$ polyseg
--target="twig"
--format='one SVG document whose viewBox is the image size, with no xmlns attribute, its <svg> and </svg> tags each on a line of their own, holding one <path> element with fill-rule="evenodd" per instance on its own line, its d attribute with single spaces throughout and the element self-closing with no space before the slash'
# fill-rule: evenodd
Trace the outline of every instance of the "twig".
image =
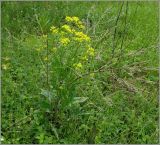
<svg viewBox="0 0 160 145">
<path fill-rule="evenodd" d="M 128 10 L 128 3 L 127 1 L 126 8 L 126 14 L 125 19 L 124 30 L 121 44 L 120 51 L 121 51 L 120 54 L 119 58 L 120 58 L 120 57 L 122 54 L 122 49 L 124 42 L 125 35 L 127 27 L 126 28 L 127 24 L 127 20 Z M 118 59 L 118 60 L 119 60 L 119 59 Z"/>
<path fill-rule="evenodd" d="M 104 72 L 106 68 L 104 67 L 108 66 L 108 68 L 111 66 L 109 66 L 112 62 L 111 60 L 111 62 L 102 66 L 96 70 L 89 72 L 85 73 L 81 75 L 76 78 L 71 82 L 68 84 L 73 84 L 73 82 L 77 81 L 79 79 L 92 73 Z M 105 69 L 104 70 L 104 68 L 105 68 Z"/>
<path fill-rule="evenodd" d="M 119 77 L 113 72 L 112 73 L 113 77 L 121 86 L 125 88 L 130 92 L 134 93 L 138 93 L 139 91 L 134 85 L 121 78 L 117 78 Z"/>
<path fill-rule="evenodd" d="M 115 24 L 115 28 L 113 38 L 113 44 L 112 55 L 112 59 L 114 56 L 115 48 L 116 46 L 115 41 L 117 30 L 118 23 L 120 16 L 124 3 L 125 2 L 123 2 L 118 13 L 117 18 Z"/>
<path fill-rule="evenodd" d="M 47 43 L 47 66 L 46 66 L 47 68 L 46 68 L 46 72 L 47 72 L 47 89 L 49 89 L 49 65 L 48 65 L 48 60 L 49 60 L 49 50 L 48 50 L 48 38 L 47 38 L 46 43 Z M 48 37 L 48 36 L 47 36 Z"/>
</svg>

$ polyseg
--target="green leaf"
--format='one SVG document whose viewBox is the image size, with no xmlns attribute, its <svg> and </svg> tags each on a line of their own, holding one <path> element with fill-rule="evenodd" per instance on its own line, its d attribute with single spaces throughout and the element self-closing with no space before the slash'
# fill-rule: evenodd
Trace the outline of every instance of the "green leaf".
<svg viewBox="0 0 160 145">
<path fill-rule="evenodd" d="M 53 92 L 51 92 L 47 90 L 41 89 L 41 95 L 42 95 L 48 98 L 49 100 L 50 102 L 54 96 L 55 98 L 56 96 L 56 90 L 53 90 Z"/>
<path fill-rule="evenodd" d="M 52 130 L 54 133 L 57 139 L 59 140 L 59 136 L 55 127 L 53 126 L 52 125 Z"/>
<path fill-rule="evenodd" d="M 88 98 L 86 97 L 75 97 L 73 101 L 73 104 L 81 103 L 85 102 Z"/>
<path fill-rule="evenodd" d="M 50 112 L 50 103 L 49 102 L 44 100 L 44 101 L 41 102 L 41 108 L 48 112 Z"/>
<path fill-rule="evenodd" d="M 83 124 L 78 128 L 80 129 L 82 129 L 86 130 L 90 129 L 87 125 Z"/>
<path fill-rule="evenodd" d="M 47 90 L 41 89 L 41 94 L 46 97 L 51 97 L 52 93 Z"/>
</svg>

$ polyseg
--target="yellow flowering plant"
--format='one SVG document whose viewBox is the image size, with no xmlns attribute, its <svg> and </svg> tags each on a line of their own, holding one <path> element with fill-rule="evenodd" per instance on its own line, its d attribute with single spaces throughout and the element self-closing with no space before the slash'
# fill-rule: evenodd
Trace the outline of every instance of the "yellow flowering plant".
<svg viewBox="0 0 160 145">
<path fill-rule="evenodd" d="M 72 100 L 73 95 L 69 93 L 73 93 L 76 88 L 76 86 L 72 85 L 72 81 L 76 79 L 78 77 L 89 71 L 90 64 L 92 61 L 95 55 L 95 50 L 92 46 L 91 43 L 92 41 L 90 36 L 85 33 L 85 27 L 78 17 L 71 17 L 67 16 L 65 19 L 66 22 L 61 26 L 60 27 L 52 26 L 50 28 L 50 32 L 47 34 L 42 34 L 44 35 L 38 37 L 40 42 L 38 42 L 35 48 L 36 52 L 37 52 L 44 67 L 46 73 L 47 81 L 48 88 L 53 88 L 55 89 L 57 94 L 54 95 L 59 96 L 61 99 L 62 103 L 68 102 L 66 99 Z M 93 74 L 87 76 L 93 78 Z M 68 104 L 63 104 L 64 107 Z M 64 98 L 65 100 L 66 101 L 62 101 Z"/>
<path fill-rule="evenodd" d="M 91 37 L 84 33 L 84 31 L 85 27 L 78 17 L 73 16 L 73 17 L 66 16 L 65 21 L 67 22 L 60 27 L 51 26 L 50 31 L 52 33 L 48 34 L 48 49 L 56 48 L 56 54 L 52 58 L 53 62 L 59 60 L 58 64 L 62 64 L 61 65 L 70 67 L 73 70 L 77 71 L 77 73 L 79 73 L 85 70 L 85 65 L 90 59 L 90 58 L 94 57 L 95 53 L 95 51 L 93 47 L 92 49 L 91 42 Z M 55 63 L 54 67 L 56 65 Z"/>
<path fill-rule="evenodd" d="M 65 72 L 65 76 L 68 75 L 70 79 L 74 79 L 78 75 L 80 75 L 88 71 L 90 64 L 93 59 L 95 55 L 95 50 L 92 46 L 92 42 L 91 37 L 87 34 L 85 32 L 85 26 L 81 20 L 77 17 L 73 16 L 72 17 L 68 16 L 66 16 L 65 21 L 65 23 L 58 27 L 57 27 L 53 25 L 49 28 L 49 32 L 48 34 L 44 34 L 35 37 L 30 40 L 27 40 L 27 44 L 34 44 L 34 48 L 35 50 L 39 56 L 40 60 L 44 67 L 47 64 L 52 73 L 56 73 L 59 72 L 59 74 L 54 75 L 56 76 L 60 75 L 63 71 Z M 66 74 L 66 69 L 70 73 Z"/>
</svg>

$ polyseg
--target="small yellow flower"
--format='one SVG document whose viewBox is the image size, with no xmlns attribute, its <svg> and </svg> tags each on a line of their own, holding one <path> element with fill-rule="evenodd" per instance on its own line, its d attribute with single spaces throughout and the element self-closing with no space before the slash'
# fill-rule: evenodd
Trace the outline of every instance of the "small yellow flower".
<svg viewBox="0 0 160 145">
<path fill-rule="evenodd" d="M 60 41 L 64 46 L 68 44 L 70 42 L 69 38 L 64 38 L 66 37 L 62 38 L 61 37 Z"/>
<path fill-rule="evenodd" d="M 93 78 L 95 75 L 95 73 L 90 73 L 90 77 Z"/>
<path fill-rule="evenodd" d="M 81 38 L 73 37 L 73 40 L 80 42 L 83 42 L 83 39 Z"/>
<path fill-rule="evenodd" d="M 45 56 L 44 61 L 48 61 L 48 57 L 46 57 Z"/>
<path fill-rule="evenodd" d="M 78 63 L 77 66 L 78 68 L 82 68 L 82 64 L 80 63 Z"/>
<path fill-rule="evenodd" d="M 75 32 L 75 35 L 78 37 L 84 37 L 85 34 L 82 32 Z"/>
<path fill-rule="evenodd" d="M 42 38 L 47 39 L 47 35 L 44 35 L 43 33 Z"/>
<path fill-rule="evenodd" d="M 79 20 L 79 18 L 74 16 L 75 17 L 72 17 L 66 16 L 65 20 L 69 22 L 78 22 Z"/>
<path fill-rule="evenodd" d="M 91 40 L 90 37 L 85 34 L 83 32 L 75 32 L 75 34 L 79 38 L 79 40 L 83 41 L 84 39 L 85 41 L 90 41 Z M 77 40 L 78 40 L 78 39 Z"/>
<path fill-rule="evenodd" d="M 85 27 L 81 21 L 77 21 L 76 23 L 77 27 L 81 29 L 85 29 Z"/>
<path fill-rule="evenodd" d="M 36 48 L 36 51 L 40 52 L 41 50 L 41 48 Z"/>
<path fill-rule="evenodd" d="M 54 47 L 50 50 L 54 53 L 58 52 L 57 51 L 57 48 L 55 47 Z"/>
<path fill-rule="evenodd" d="M 72 21 L 72 18 L 68 16 L 66 16 L 65 20 L 69 22 Z"/>
<path fill-rule="evenodd" d="M 72 20 L 75 22 L 78 22 L 79 20 L 79 18 L 74 16 L 73 18 L 72 16 Z"/>
<path fill-rule="evenodd" d="M 81 24 L 77 26 L 81 29 L 85 29 L 85 26 Z"/>
<path fill-rule="evenodd" d="M 67 32 L 72 33 L 72 30 L 69 25 L 64 25 L 61 27 L 67 31 Z"/>
<path fill-rule="evenodd" d="M 86 55 L 81 58 L 83 61 L 88 61 L 88 59 Z"/>
<path fill-rule="evenodd" d="M 66 16 L 65 20 L 68 22 L 72 22 L 77 25 L 78 28 L 83 29 L 85 28 L 79 18 L 75 16 L 72 17 Z"/>
<path fill-rule="evenodd" d="M 75 33 L 77 31 L 74 29 L 72 29 L 72 33 Z"/>
<path fill-rule="evenodd" d="M 78 64 L 73 64 L 73 67 L 77 70 L 79 70 L 83 68 L 82 64 L 80 63 L 76 63 Z"/>
<path fill-rule="evenodd" d="M 63 31 L 62 31 L 58 32 L 63 36 L 67 33 Z"/>
<path fill-rule="evenodd" d="M 7 70 L 9 66 L 9 64 L 3 64 L 2 67 L 2 69 Z"/>
<path fill-rule="evenodd" d="M 58 28 L 57 28 L 54 26 L 53 25 L 50 29 L 50 30 L 52 33 L 53 34 L 57 34 L 58 32 Z"/>
<path fill-rule="evenodd" d="M 91 56 L 94 56 L 95 54 L 95 50 L 91 47 L 89 47 L 87 51 L 87 54 Z"/>
</svg>

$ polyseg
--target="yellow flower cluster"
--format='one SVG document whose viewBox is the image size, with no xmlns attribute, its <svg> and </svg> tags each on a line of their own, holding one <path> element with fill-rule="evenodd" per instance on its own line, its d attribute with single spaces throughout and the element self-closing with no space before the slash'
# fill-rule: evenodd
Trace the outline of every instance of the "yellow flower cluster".
<svg viewBox="0 0 160 145">
<path fill-rule="evenodd" d="M 87 52 L 88 55 L 90 56 L 94 56 L 95 54 L 95 50 L 91 47 L 89 45 Z"/>
<path fill-rule="evenodd" d="M 63 29 L 70 33 L 73 33 L 74 32 L 69 25 L 63 25 L 62 28 Z"/>
<path fill-rule="evenodd" d="M 68 38 L 64 38 L 66 37 L 62 38 L 61 37 L 60 41 L 65 47 L 70 41 L 70 39 Z"/>
<path fill-rule="evenodd" d="M 73 61 L 73 68 L 78 71 L 82 70 L 83 69 L 86 62 L 87 60 L 88 62 L 89 58 L 94 56 L 95 55 L 95 51 L 91 46 L 90 41 L 91 43 L 91 38 L 83 32 L 82 31 L 82 30 L 80 32 L 80 29 L 83 29 L 85 28 L 83 24 L 78 17 L 71 17 L 67 16 L 65 19 L 67 23 L 67 24 L 62 25 L 60 28 L 55 28 L 57 27 L 52 26 L 50 30 L 51 30 L 52 34 L 58 34 L 56 38 L 58 38 L 58 42 L 64 46 L 66 46 L 72 42 L 73 42 L 76 50 L 78 45 L 76 46 L 77 43 L 85 42 L 80 45 L 81 46 L 83 50 L 79 51 L 82 54 L 78 54 L 79 61 L 75 63 L 74 59 Z M 54 53 L 57 51 L 57 48 L 55 47 L 50 50 Z M 90 75 L 93 77 L 93 74 Z M 46 61 L 48 60 L 46 59 L 45 59 Z M 73 50 L 74 52 L 74 47 Z M 57 46 L 59 46 L 58 44 Z"/>
<path fill-rule="evenodd" d="M 47 39 L 47 35 L 44 35 L 43 33 L 42 37 L 43 39 Z"/>
<path fill-rule="evenodd" d="M 58 32 L 58 28 L 57 28 L 54 26 L 53 25 L 50 29 L 50 30 L 52 33 L 53 34 L 57 34 Z"/>
<path fill-rule="evenodd" d="M 85 54 L 83 54 L 85 55 L 81 57 L 82 62 L 88 61 L 88 57 L 91 56 L 92 58 L 95 54 L 95 50 L 90 46 L 87 46 L 88 48 Z M 83 67 L 82 63 L 80 61 L 79 63 L 73 64 L 73 66 L 75 69 L 76 70 L 81 70 Z M 91 74 L 91 76 L 92 78 L 94 74 Z"/>
<path fill-rule="evenodd" d="M 85 41 L 90 41 L 91 40 L 89 36 L 88 36 L 82 32 L 75 32 L 75 35 L 78 36 L 73 39 L 76 40 L 80 42 Z"/>
<path fill-rule="evenodd" d="M 88 61 L 88 57 L 91 56 L 92 58 L 95 54 L 95 51 L 93 47 L 92 49 L 92 47 L 88 45 L 87 48 L 87 49 L 85 53 L 81 58 L 82 61 Z"/>
<path fill-rule="evenodd" d="M 88 62 L 89 57 L 93 57 L 95 55 L 95 51 L 93 47 L 92 49 L 92 47 L 88 45 L 87 48 L 86 52 L 84 54 L 81 58 L 81 60 L 84 64 L 87 60 Z M 76 70 L 80 70 L 81 67 L 82 69 L 81 65 L 82 67 L 82 63 L 80 61 L 79 64 L 78 62 L 76 66 L 74 63 L 74 67 Z M 90 75 L 93 77 L 93 74 Z"/>
<path fill-rule="evenodd" d="M 76 69 L 74 70 L 79 70 L 83 68 L 82 63 L 77 63 L 73 64 L 73 67 Z"/>
<path fill-rule="evenodd" d="M 75 17 L 70 17 L 68 16 L 64 19 L 68 22 L 72 22 L 77 25 L 77 27 L 81 29 L 85 29 L 84 25 L 83 24 L 79 19 L 80 18 L 73 16 Z"/>
<path fill-rule="evenodd" d="M 77 17 L 72 17 L 66 16 L 65 20 L 69 22 L 78 22 L 79 20 L 79 18 Z"/>
<path fill-rule="evenodd" d="M 89 36 L 88 36 L 82 32 L 79 32 L 74 29 L 70 29 L 72 28 L 68 25 L 63 25 L 62 28 L 63 29 L 68 32 L 73 34 L 77 37 L 72 38 L 75 40 L 79 42 L 86 41 L 90 41 L 91 40 Z M 63 30 L 62 33 L 61 31 L 62 35 L 64 34 Z"/>
<path fill-rule="evenodd" d="M 82 32 L 76 31 L 77 30 L 72 28 L 68 25 L 67 24 L 63 25 L 61 28 L 57 28 L 54 26 L 51 27 L 50 30 L 52 33 L 53 34 L 60 34 L 60 37 L 67 37 L 64 35 L 67 35 L 66 31 L 67 32 L 73 34 L 73 40 L 80 42 L 87 41 L 88 43 L 91 39 L 91 38 Z M 78 28 L 84 28 L 84 27 L 81 21 L 80 21 L 78 17 L 70 17 L 68 16 L 64 19 L 68 22 L 71 22 L 75 24 Z M 64 45 L 66 45 L 71 41 L 67 38 L 60 38 L 60 42 Z"/>
<path fill-rule="evenodd" d="M 7 70 L 9 67 L 9 63 L 5 64 L 2 64 L 2 68 L 3 70 Z"/>
<path fill-rule="evenodd" d="M 45 56 L 44 61 L 48 61 L 48 57 L 46 57 Z"/>
<path fill-rule="evenodd" d="M 86 55 L 82 57 L 81 60 L 84 61 L 88 61 L 88 57 Z"/>
</svg>

